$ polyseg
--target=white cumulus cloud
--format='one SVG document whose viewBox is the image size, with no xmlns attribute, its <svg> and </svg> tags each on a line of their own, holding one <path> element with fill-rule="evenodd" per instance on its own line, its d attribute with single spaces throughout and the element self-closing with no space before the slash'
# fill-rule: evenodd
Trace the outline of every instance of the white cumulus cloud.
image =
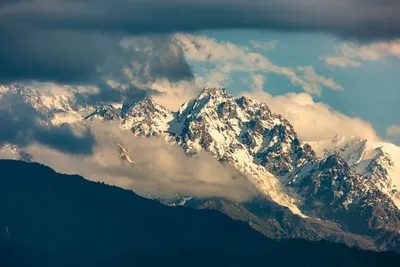
<svg viewBox="0 0 400 267">
<path fill-rule="evenodd" d="M 254 52 L 248 46 L 240 46 L 230 42 L 224 42 L 204 36 L 197 36 L 186 34 L 176 34 L 175 37 L 177 41 L 183 48 L 186 58 L 191 61 L 209 64 L 209 69 L 205 69 L 205 75 L 198 77 L 198 84 L 204 85 L 205 82 L 211 85 L 216 85 L 228 87 L 230 78 L 235 72 L 239 72 L 252 75 L 256 74 L 261 75 L 271 73 L 282 76 L 295 85 L 301 86 L 305 92 L 317 95 L 321 95 L 323 87 L 334 90 L 342 90 L 343 88 L 333 80 L 317 74 L 312 66 L 302 66 L 295 68 L 279 66 L 271 62 L 268 58 L 261 54 Z"/>
<path fill-rule="evenodd" d="M 388 127 L 386 131 L 388 136 L 395 137 L 400 137 L 400 125 L 392 125 Z"/>
<path fill-rule="evenodd" d="M 398 57 L 400 60 L 400 40 L 394 40 L 389 42 L 377 42 L 365 45 L 354 43 L 346 43 L 337 48 L 337 55 L 333 56 L 328 56 L 322 57 L 326 65 L 337 67 L 356 67 L 360 66 L 362 61 L 376 61 L 381 60 L 388 57 Z"/>
<path fill-rule="evenodd" d="M 282 115 L 292 123 L 301 140 L 308 141 L 318 141 L 332 138 L 336 135 L 351 136 L 358 136 L 372 140 L 379 138 L 371 124 L 356 117 L 351 117 L 334 110 L 327 104 L 320 102 L 315 102 L 310 94 L 304 93 L 290 93 L 278 96 L 273 96 L 269 93 L 257 91 L 243 94 L 268 104 L 272 111 Z"/>
<path fill-rule="evenodd" d="M 270 50 L 275 49 L 278 43 L 278 41 L 276 40 L 274 40 L 266 42 L 258 42 L 260 41 L 251 40 L 250 43 L 253 47 L 254 48 L 265 50 Z"/>
</svg>

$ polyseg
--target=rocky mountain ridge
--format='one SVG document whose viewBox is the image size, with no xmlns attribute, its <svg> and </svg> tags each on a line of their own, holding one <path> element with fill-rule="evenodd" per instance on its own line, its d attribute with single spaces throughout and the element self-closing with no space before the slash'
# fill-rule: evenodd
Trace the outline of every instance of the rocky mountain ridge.
<svg viewBox="0 0 400 267">
<path fill-rule="evenodd" d="M 331 140 L 315 142 L 310 143 L 317 152 L 318 156 L 322 157 L 326 157 L 330 155 L 336 154 L 340 155 L 355 172 L 361 174 L 392 199 L 399 208 L 400 206 L 400 194 L 399 190 L 400 186 L 400 150 L 398 146 L 390 143 L 380 141 L 368 140 L 357 137 L 352 137 L 336 136 Z"/>
<path fill-rule="evenodd" d="M 246 97 L 234 98 L 225 88 L 213 87 L 206 87 L 198 97 L 183 104 L 177 112 L 171 112 L 159 105 L 149 96 L 139 101 L 125 101 L 120 109 L 110 105 L 100 105 L 92 113 L 82 119 L 87 122 L 94 120 L 109 121 L 120 121 L 120 129 L 129 130 L 136 136 L 145 137 L 163 136 L 168 144 L 181 146 L 189 156 L 195 156 L 200 151 L 207 151 L 219 161 L 224 161 L 232 165 L 243 175 L 242 179 L 249 179 L 268 200 L 255 200 L 251 203 L 243 204 L 220 200 L 196 200 L 187 195 L 160 201 L 170 205 L 183 205 L 198 208 L 211 208 L 219 210 L 236 219 L 247 221 L 256 229 L 271 237 L 278 238 L 298 237 L 313 240 L 326 239 L 373 249 L 399 249 L 400 221 L 400 213 L 395 200 L 397 193 L 395 184 L 396 164 L 391 158 L 393 153 L 376 153 L 368 163 L 365 159 L 365 150 L 368 142 L 353 140 L 351 144 L 340 146 L 327 146 L 328 142 L 311 142 L 307 144 L 299 140 L 294 127 L 283 117 L 272 112 L 266 104 Z M 123 144 L 118 144 L 118 151 L 122 160 L 134 166 L 128 151 L 124 149 Z M 94 108 L 81 105 L 70 105 L 73 114 L 82 109 Z M 48 105 L 36 105 L 34 100 L 32 104 L 54 113 L 55 109 Z M 338 137 L 331 142 L 340 144 Z M 68 113 L 68 108 L 64 108 L 63 112 Z M 292 231 L 297 227 L 299 231 Z"/>
<path fill-rule="evenodd" d="M 237 98 L 230 96 L 225 88 L 205 88 L 198 97 L 182 105 L 176 113 L 166 111 L 149 98 L 132 106 L 132 120 L 138 123 L 133 125 L 131 129 L 134 135 L 144 137 L 162 135 L 167 136 L 167 140 L 183 148 L 188 155 L 193 155 L 202 150 L 207 151 L 218 160 L 228 162 L 251 180 L 269 198 L 280 205 L 290 209 L 292 213 L 305 217 L 313 217 L 338 223 L 350 232 L 368 236 L 374 239 L 379 238 L 383 232 L 400 234 L 400 212 L 394 201 L 396 190 L 391 176 L 386 175 L 387 166 L 394 166 L 388 154 L 379 153 L 359 172 L 363 159 L 355 153 L 348 153 L 349 144 L 340 150 L 326 150 L 323 156 L 319 157 L 310 144 L 306 144 L 299 140 L 293 126 L 283 117 L 272 112 L 267 105 L 255 100 L 244 97 Z M 353 144 L 353 151 L 363 150 L 366 142 L 360 141 Z M 377 177 L 383 174 L 388 182 L 384 187 L 377 183 Z M 126 129 L 125 118 L 121 120 L 121 127 Z M 140 114 L 135 111 L 139 108 Z"/>
</svg>

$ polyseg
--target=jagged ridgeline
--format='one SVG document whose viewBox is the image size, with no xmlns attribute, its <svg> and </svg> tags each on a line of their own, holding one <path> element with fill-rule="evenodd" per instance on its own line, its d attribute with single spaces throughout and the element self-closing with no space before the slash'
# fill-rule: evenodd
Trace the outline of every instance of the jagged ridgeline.
<svg viewBox="0 0 400 267">
<path fill-rule="evenodd" d="M 18 87 L 7 91 L 22 96 L 38 110 L 48 114 L 49 123 L 57 122 L 56 108 L 74 116 L 80 111 L 94 109 L 89 115 L 76 119 L 87 122 L 100 120 L 104 122 L 113 121 L 119 122 L 121 128 L 132 132 L 136 136 L 144 137 L 162 136 L 169 144 L 179 146 L 190 156 L 204 150 L 219 160 L 231 165 L 245 178 L 252 182 L 259 190 L 261 196 L 246 203 L 235 203 L 231 201 L 219 199 L 197 199 L 192 196 L 176 196 L 159 200 L 168 205 L 183 205 L 196 208 L 216 209 L 236 219 L 248 222 L 255 229 L 272 238 L 302 238 L 310 240 L 325 239 L 363 248 L 380 250 L 389 249 L 400 251 L 400 205 L 398 189 L 400 185 L 400 148 L 391 144 L 352 137 L 336 137 L 331 140 L 304 143 L 299 138 L 292 124 L 282 116 L 274 113 L 266 104 L 250 98 L 231 96 L 225 88 L 215 87 L 207 87 L 194 99 L 183 104 L 177 112 L 170 111 L 157 104 L 149 95 L 140 100 L 126 100 L 120 108 L 109 105 L 87 107 L 71 96 L 43 97 L 25 88 Z M 129 152 L 119 145 L 118 150 L 122 156 L 122 160 L 130 159 Z M 34 93 L 35 97 L 25 97 Z M 22 152 L 14 148 L 16 154 Z"/>
</svg>

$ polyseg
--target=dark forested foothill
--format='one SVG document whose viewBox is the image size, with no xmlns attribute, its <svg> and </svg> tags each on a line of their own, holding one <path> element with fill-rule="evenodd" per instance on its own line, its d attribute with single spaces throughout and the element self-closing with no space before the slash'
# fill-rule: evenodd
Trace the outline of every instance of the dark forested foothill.
<svg viewBox="0 0 400 267">
<path fill-rule="evenodd" d="M 87 267 L 152 266 L 239 266 L 247 267 L 256 266 L 369 266 L 373 267 L 386 266 L 400 266 L 400 255 L 393 252 L 382 252 L 362 251 L 339 244 L 326 242 L 311 242 L 300 240 L 278 241 L 268 239 L 242 222 L 232 220 L 226 216 L 215 211 L 207 210 L 198 210 L 182 207 L 169 207 L 152 200 L 142 198 L 130 191 L 104 184 L 91 182 L 79 176 L 59 174 L 44 165 L 9 160 L 0 162 L 0 266 L 11 267 L 39 266 L 44 267 L 83 266 Z"/>
</svg>

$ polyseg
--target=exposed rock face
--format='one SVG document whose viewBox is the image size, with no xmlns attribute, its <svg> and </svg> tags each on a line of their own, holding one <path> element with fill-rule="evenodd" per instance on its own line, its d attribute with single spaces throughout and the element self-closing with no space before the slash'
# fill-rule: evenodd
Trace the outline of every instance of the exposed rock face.
<svg viewBox="0 0 400 267">
<path fill-rule="evenodd" d="M 154 102 L 152 98 L 148 96 L 143 99 L 143 100 L 130 105 L 125 102 L 123 108 L 125 111 L 122 117 L 121 126 L 124 129 L 130 129 L 134 135 L 139 136 L 147 136 L 145 137 L 155 136 L 159 135 L 167 131 L 168 127 L 168 122 L 172 121 L 174 117 L 172 113 Z"/>
<path fill-rule="evenodd" d="M 169 205 L 183 205 L 199 208 L 214 208 L 236 219 L 247 221 L 256 229 L 273 238 L 288 238 L 295 237 L 313 240 L 324 239 L 341 242 L 366 248 L 380 249 L 391 248 L 399 249 L 400 221 L 399 205 L 396 201 L 400 182 L 399 165 L 396 154 L 400 150 L 397 146 L 385 144 L 372 146 L 370 141 L 357 138 L 343 138 L 338 136 L 331 140 L 306 144 L 299 140 L 295 130 L 288 120 L 272 112 L 266 104 L 246 97 L 236 98 L 230 95 L 225 88 L 216 88 L 206 87 L 198 97 L 183 104 L 177 112 L 172 112 L 155 103 L 150 96 L 138 101 L 124 101 L 121 110 L 108 105 L 98 106 L 85 120 L 118 120 L 122 129 L 129 130 L 136 136 L 146 137 L 163 136 L 168 144 L 180 146 L 190 156 L 195 156 L 200 151 L 206 151 L 220 161 L 227 162 L 238 170 L 240 179 L 248 179 L 256 185 L 262 197 L 249 203 L 240 204 L 222 200 L 199 200 L 186 195 L 160 200 Z M 135 165 L 123 145 L 119 143 L 118 150 L 124 163 Z M 26 96 L 35 108 L 44 107 L 35 96 Z"/>
<path fill-rule="evenodd" d="M 369 235 L 373 235 L 381 230 L 392 232 L 398 232 L 400 223 L 400 214 L 399 210 L 391 199 L 385 194 L 380 191 L 370 179 L 353 171 L 341 157 L 337 155 L 332 155 L 312 166 L 304 166 L 310 170 L 295 176 L 288 184 L 295 188 L 305 199 L 302 205 L 302 210 L 308 210 L 307 214 L 314 215 L 320 218 L 338 221 L 345 225 L 352 232 Z"/>
<path fill-rule="evenodd" d="M 309 144 L 305 144 L 299 140 L 293 126 L 283 117 L 274 113 L 263 103 L 244 97 L 234 98 L 223 88 L 207 88 L 195 99 L 183 104 L 176 114 L 168 113 L 163 109 L 148 105 L 148 100 L 136 104 L 147 119 L 142 126 L 135 126 L 131 129 L 136 135 L 143 136 L 166 135 L 168 140 L 180 146 L 190 155 L 194 155 L 201 150 L 207 151 L 219 160 L 228 162 L 254 182 L 262 192 L 274 202 L 289 209 L 285 214 L 284 224 L 285 234 L 281 237 L 302 237 L 310 239 L 331 238 L 316 230 L 315 223 L 298 224 L 299 232 L 295 234 L 290 230 L 295 225 L 288 213 L 298 213 L 328 221 L 333 221 L 338 232 L 343 227 L 349 232 L 361 235 L 351 241 L 357 243 L 357 239 L 375 240 L 377 246 L 382 248 L 380 241 L 383 232 L 397 236 L 400 230 L 399 211 L 391 197 L 378 186 L 377 181 L 387 180 L 387 166 L 392 166 L 389 156 L 382 153 L 375 156 L 362 173 L 356 172 L 356 168 L 362 161 L 362 152 L 367 146 L 364 140 L 354 140 L 352 144 L 343 145 L 339 151 L 332 149 L 325 149 L 325 155 L 320 159 Z M 225 208 L 226 206 L 214 203 L 218 209 L 242 220 L 244 213 Z M 249 205 L 241 208 L 249 214 L 246 218 L 254 224 L 261 211 L 249 211 Z M 258 229 L 274 238 L 273 232 L 282 232 L 276 228 L 268 230 L 271 224 L 262 226 Z M 159 124 L 151 118 L 168 118 Z M 363 240 L 364 247 L 371 246 L 371 242 Z M 339 136 L 331 142 L 340 143 Z M 385 188 L 392 187 L 391 183 L 386 183 Z M 137 127 L 146 127 L 137 132 Z M 261 216 L 261 220 L 267 220 Z"/>
<path fill-rule="evenodd" d="M 86 117 L 85 116 L 85 120 L 103 119 L 106 120 L 114 120 L 121 119 L 120 112 L 119 110 L 110 105 L 102 105 L 98 107 L 97 107 L 95 111 Z"/>
<path fill-rule="evenodd" d="M 380 191 L 388 196 L 394 201 L 398 208 L 400 208 L 400 196 L 399 192 L 400 184 L 400 151 L 399 147 L 393 144 L 384 142 L 362 139 L 358 137 L 349 137 L 337 136 L 331 140 L 327 140 L 318 142 L 311 142 L 319 157 L 326 157 L 335 154 L 337 154 L 345 160 L 349 167 L 357 173 L 364 176 L 377 187 Z"/>
</svg>

